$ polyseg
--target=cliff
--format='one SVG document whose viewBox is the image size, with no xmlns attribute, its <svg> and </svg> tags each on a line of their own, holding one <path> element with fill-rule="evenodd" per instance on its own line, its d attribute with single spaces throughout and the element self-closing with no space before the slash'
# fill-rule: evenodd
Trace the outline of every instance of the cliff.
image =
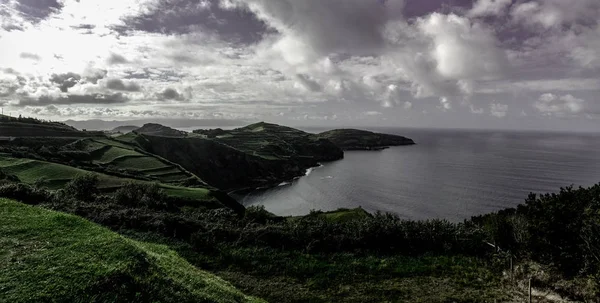
<svg viewBox="0 0 600 303">
<path fill-rule="evenodd" d="M 259 123 L 228 131 L 219 131 L 219 136 L 211 136 L 212 138 L 193 137 L 181 138 L 166 137 L 140 134 L 133 141 L 147 151 L 179 164 L 196 175 L 209 184 L 220 189 L 231 190 L 271 186 L 303 175 L 308 168 L 317 166 L 319 162 L 337 160 L 343 158 L 343 151 L 328 140 L 296 129 L 265 123 Z M 202 134 L 206 131 L 197 131 L 196 134 Z"/>
</svg>

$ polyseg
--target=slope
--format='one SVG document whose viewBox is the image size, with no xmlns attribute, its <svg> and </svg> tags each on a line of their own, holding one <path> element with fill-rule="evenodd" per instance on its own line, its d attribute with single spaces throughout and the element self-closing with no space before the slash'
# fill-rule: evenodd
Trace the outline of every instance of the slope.
<svg viewBox="0 0 600 303">
<path fill-rule="evenodd" d="M 48 301 L 69 302 L 262 302 L 257 299 L 246 296 L 225 281 L 207 272 L 195 268 L 165 246 L 140 242 L 128 239 L 97 225 L 75 216 L 49 211 L 0 198 L 0 302 L 44 302 Z"/>
</svg>

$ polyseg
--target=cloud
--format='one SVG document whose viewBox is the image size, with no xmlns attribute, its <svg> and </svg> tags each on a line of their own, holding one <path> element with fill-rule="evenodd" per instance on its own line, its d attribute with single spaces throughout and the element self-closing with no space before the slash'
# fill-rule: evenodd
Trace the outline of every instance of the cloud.
<svg viewBox="0 0 600 303">
<path fill-rule="evenodd" d="M 177 100 L 181 101 L 185 99 L 183 95 L 176 90 L 172 88 L 167 88 L 161 92 L 156 94 L 157 98 L 160 100 Z"/>
<path fill-rule="evenodd" d="M 585 102 L 583 99 L 579 99 L 569 94 L 562 96 L 558 96 L 554 94 L 550 93 L 546 93 L 541 95 L 538 100 L 534 104 L 534 108 L 541 113 L 548 115 L 554 115 L 561 116 L 567 114 L 577 114 L 583 111 L 584 106 Z"/>
<path fill-rule="evenodd" d="M 51 15 L 60 11 L 63 6 L 62 1 L 54 0 L 17 0 L 15 7 L 20 12 L 23 17 L 31 22 L 36 23 L 42 20 L 47 18 Z"/>
<path fill-rule="evenodd" d="M 127 96 L 121 93 L 108 94 L 94 93 L 96 94 L 80 95 L 70 94 L 57 96 L 57 97 L 45 95 L 36 98 L 28 97 L 22 98 L 18 103 L 19 106 L 36 106 L 59 105 L 89 104 L 120 104 L 125 103 L 130 100 Z"/>
<path fill-rule="evenodd" d="M 479 17 L 492 16 L 503 15 L 506 11 L 506 10 L 511 4 L 513 0 L 479 0 L 473 5 L 472 9 L 468 13 L 469 16 L 474 17 Z"/>
<path fill-rule="evenodd" d="M 439 108 L 444 111 L 446 111 L 452 109 L 452 105 L 450 101 L 449 101 L 447 97 L 441 97 L 439 100 L 440 104 Z"/>
<path fill-rule="evenodd" d="M 382 32 L 388 21 L 401 18 L 404 2 L 400 0 L 390 0 L 383 2 L 379 2 L 355 0 L 332 0 L 328 1 L 314 0 L 283 0 L 279 1 L 261 0 L 232 0 L 220 2 L 224 8 L 244 8 L 252 12 L 262 21 L 281 35 L 280 39 L 274 44 L 274 49 L 281 52 L 287 62 L 292 63 L 305 63 L 319 57 L 333 53 L 345 53 L 353 55 L 365 55 L 380 51 L 385 44 L 385 40 Z"/>
<path fill-rule="evenodd" d="M 322 91 L 323 89 L 321 85 L 319 83 L 312 79 L 307 75 L 301 74 L 297 74 L 295 78 L 297 84 L 304 89 L 308 91 L 317 92 Z"/>
<path fill-rule="evenodd" d="M 129 63 L 129 59 L 128 61 L 124 56 L 114 53 L 111 53 L 111 54 L 107 60 L 107 63 L 110 65 L 126 64 Z"/>
<path fill-rule="evenodd" d="M 136 92 L 138 92 L 142 89 L 139 85 L 134 82 L 128 82 L 126 83 L 119 79 L 110 79 L 106 81 L 106 88 L 119 91 Z"/>
<path fill-rule="evenodd" d="M 84 71 L 83 76 L 85 80 L 94 84 L 98 84 L 98 80 L 102 79 L 106 77 L 108 73 L 108 71 L 104 69 L 101 69 L 89 67 Z"/>
<path fill-rule="evenodd" d="M 133 34 L 137 31 L 166 34 L 184 34 L 201 31 L 217 35 L 227 41 L 249 44 L 255 43 L 261 39 L 266 28 L 263 22 L 258 20 L 256 16 L 248 11 L 244 11 L 225 9 L 218 4 L 218 0 L 191 1 L 187 0 L 157 0 L 149 2 L 139 14 L 123 17 L 123 24 L 116 24 L 111 28 L 122 34 L 127 35 Z"/>
<path fill-rule="evenodd" d="M 68 89 L 75 86 L 81 80 L 81 76 L 77 74 L 70 72 L 69 73 L 61 74 L 52 74 L 50 78 L 50 81 L 57 84 L 62 92 L 68 92 Z"/>
<path fill-rule="evenodd" d="M 39 55 L 31 53 L 26 52 L 22 52 L 21 54 L 20 52 L 20 58 L 24 59 L 28 59 L 37 61 L 41 60 L 41 57 Z"/>
<path fill-rule="evenodd" d="M 514 21 L 519 22 L 533 28 L 537 27 L 543 30 L 553 29 L 557 29 L 562 25 L 570 25 L 574 23 L 587 24 L 595 24 L 597 17 L 598 10 L 600 9 L 600 3 L 595 0 L 565 1 L 558 0 L 539 0 L 519 3 L 513 6 L 510 13 Z"/>
<path fill-rule="evenodd" d="M 494 103 L 490 104 L 490 114 L 495 117 L 502 118 L 506 116 L 507 115 L 508 105 L 506 104 L 497 103 Z"/>
<path fill-rule="evenodd" d="M 471 113 L 476 114 L 482 114 L 484 113 L 484 109 L 482 108 L 477 108 L 473 105 L 471 104 L 469 107 Z"/>
<path fill-rule="evenodd" d="M 495 79 L 501 77 L 509 65 L 505 53 L 497 47 L 497 40 L 491 31 L 480 24 L 471 22 L 469 19 L 452 14 L 448 15 L 443 15 L 439 13 L 434 13 L 425 18 L 419 19 L 418 26 L 423 33 L 433 39 L 433 44 L 431 48 L 431 54 L 436 63 L 437 72 L 442 76 L 448 79 L 462 80 L 467 79 Z"/>
</svg>

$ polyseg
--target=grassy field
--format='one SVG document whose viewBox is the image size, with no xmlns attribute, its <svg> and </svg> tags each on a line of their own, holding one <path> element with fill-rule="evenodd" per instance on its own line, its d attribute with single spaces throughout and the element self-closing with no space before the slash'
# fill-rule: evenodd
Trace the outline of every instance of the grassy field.
<svg viewBox="0 0 600 303">
<path fill-rule="evenodd" d="M 113 147 L 108 148 L 96 157 L 95 161 L 106 164 L 115 161 L 115 160 L 123 157 L 130 156 L 144 157 L 145 155 L 141 154 L 133 149 L 127 149 L 113 146 Z"/>
<path fill-rule="evenodd" d="M 106 138 L 102 139 L 88 139 L 83 141 L 83 146 L 79 148 L 90 153 L 95 164 L 122 170 L 132 171 L 148 178 L 164 183 L 178 183 L 194 177 L 191 174 L 172 164 L 155 156 L 149 155 L 139 151 L 134 146 Z"/>
<path fill-rule="evenodd" d="M 140 242 L 128 239 L 79 217 L 36 208 L 0 198 L 0 302 L 186 302 L 263 302 L 245 295 L 220 278 L 194 267 L 165 246 Z"/>
<path fill-rule="evenodd" d="M 0 168 L 6 173 L 17 176 L 23 183 L 33 184 L 42 180 L 45 186 L 51 189 L 59 189 L 72 179 L 80 175 L 91 173 L 88 171 L 60 164 L 41 161 L 30 159 L 20 159 L 3 156 L 0 156 Z M 165 190 L 169 195 L 196 200 L 207 201 L 211 201 L 215 199 L 210 193 L 210 190 L 203 188 L 190 188 L 171 185 L 162 183 L 158 185 Z M 106 190 L 116 189 L 127 182 L 151 183 L 148 181 L 144 181 L 118 177 L 97 173 L 100 182 L 99 187 Z"/>
<path fill-rule="evenodd" d="M 24 183 L 32 184 L 38 181 L 44 181 L 48 184 L 44 184 L 52 189 L 57 189 L 63 186 L 71 179 L 79 175 L 83 175 L 89 173 L 88 171 L 65 165 L 29 159 L 19 159 L 8 157 L 0 157 L 0 168 L 6 173 L 15 175 Z M 107 188 L 117 187 L 130 180 L 102 174 L 98 174 L 100 179 L 100 187 Z"/>
</svg>

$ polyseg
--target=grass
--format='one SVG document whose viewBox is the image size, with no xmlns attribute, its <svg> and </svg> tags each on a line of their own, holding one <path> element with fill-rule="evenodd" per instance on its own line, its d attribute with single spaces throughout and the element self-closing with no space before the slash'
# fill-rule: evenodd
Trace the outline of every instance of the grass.
<svg viewBox="0 0 600 303">
<path fill-rule="evenodd" d="M 153 157 L 145 156 L 134 156 L 136 157 L 128 156 L 123 156 L 114 160 L 109 164 L 115 166 L 127 169 L 139 170 L 152 169 L 161 169 L 171 167 Z"/>
<path fill-rule="evenodd" d="M 40 180 L 45 180 L 51 189 L 57 189 L 61 187 L 71 179 L 79 175 L 85 175 L 88 171 L 65 165 L 29 159 L 18 159 L 7 157 L 0 157 L 0 167 L 6 173 L 15 175 L 24 183 L 32 184 Z M 100 187 L 112 187 L 119 186 L 128 180 L 125 179 L 102 174 L 98 174 L 100 179 Z"/>
<path fill-rule="evenodd" d="M 97 225 L 78 217 L 29 206 L 0 198 L 0 302 L 219 302 L 263 302 L 245 295 L 223 280 L 207 272 L 197 269 L 165 246 L 140 242 L 128 239 Z"/>
<path fill-rule="evenodd" d="M 166 185 L 162 184 L 161 187 L 168 195 L 180 197 L 195 200 L 199 200 L 206 201 L 215 199 L 211 194 L 210 190 L 203 188 L 195 188 L 181 187 Z"/>
<path fill-rule="evenodd" d="M 272 249 L 245 247 L 247 248 L 221 246 L 218 255 L 198 255 L 200 252 L 189 252 L 182 246 L 172 245 L 193 263 L 204 268 L 209 268 L 247 294 L 259 296 L 271 302 L 426 302 L 430 303 L 463 302 L 506 302 L 511 299 L 506 287 L 497 272 L 492 271 L 483 260 L 474 257 L 462 256 L 438 256 L 434 255 L 416 256 L 392 256 L 360 255 L 348 253 L 338 253 L 331 255 L 309 254 L 299 252 L 284 252 Z"/>
<path fill-rule="evenodd" d="M 6 173 L 16 175 L 23 183 L 32 184 L 40 180 L 45 180 L 44 185 L 51 189 L 57 189 L 61 188 L 72 179 L 80 175 L 84 175 L 90 173 L 90 171 L 60 164 L 29 159 L 20 159 L 0 156 L 0 168 Z M 216 199 L 210 194 L 210 190 L 203 188 L 191 188 L 175 186 L 167 184 L 158 184 L 165 190 L 168 195 L 202 201 L 212 201 Z M 99 177 L 99 187 L 102 189 L 108 189 L 115 190 L 127 182 L 151 183 L 148 181 L 144 181 L 112 176 L 100 173 L 96 173 Z"/>
<path fill-rule="evenodd" d="M 119 158 L 126 156 L 137 156 L 141 157 L 146 156 L 136 151 L 131 149 L 127 149 L 113 146 L 114 147 L 112 147 L 108 149 L 97 158 L 96 161 L 102 163 L 109 163 Z"/>
</svg>

